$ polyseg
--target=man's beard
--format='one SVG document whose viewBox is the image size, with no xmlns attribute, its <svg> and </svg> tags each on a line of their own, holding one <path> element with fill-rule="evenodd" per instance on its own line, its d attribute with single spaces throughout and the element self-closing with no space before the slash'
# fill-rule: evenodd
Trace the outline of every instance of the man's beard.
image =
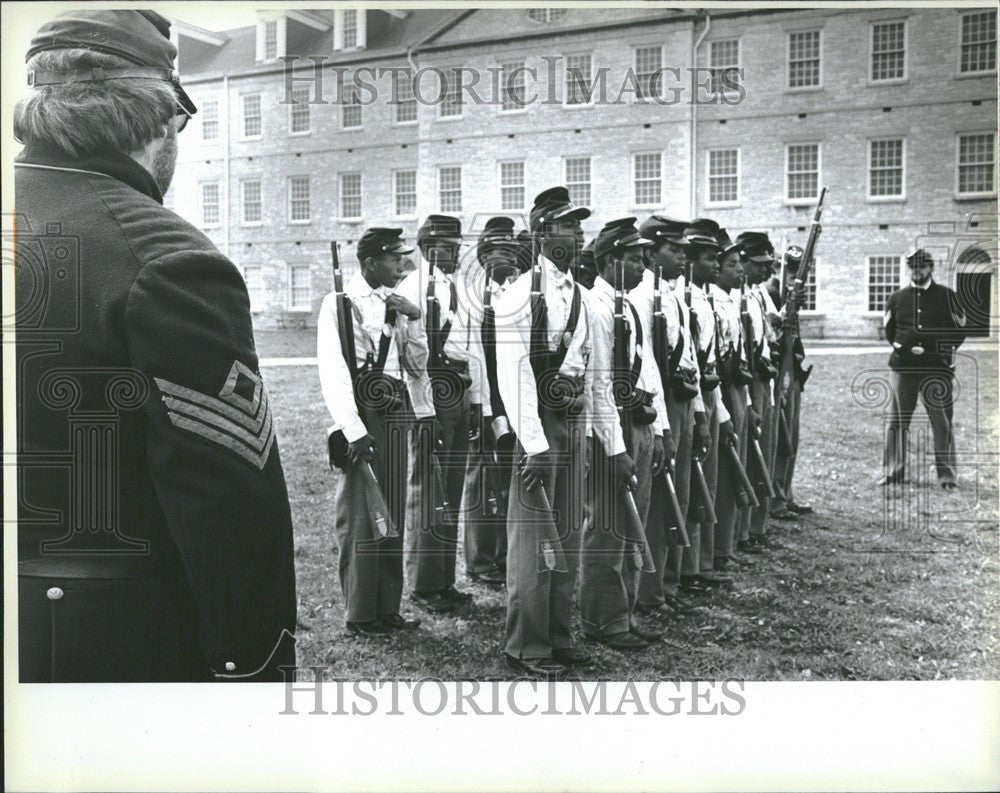
<svg viewBox="0 0 1000 793">
<path fill-rule="evenodd" d="M 166 139 L 154 158 L 152 170 L 152 175 L 159 188 L 162 195 L 166 193 L 170 186 L 175 169 L 177 154 L 177 146 L 176 133 L 172 128 Z"/>
</svg>

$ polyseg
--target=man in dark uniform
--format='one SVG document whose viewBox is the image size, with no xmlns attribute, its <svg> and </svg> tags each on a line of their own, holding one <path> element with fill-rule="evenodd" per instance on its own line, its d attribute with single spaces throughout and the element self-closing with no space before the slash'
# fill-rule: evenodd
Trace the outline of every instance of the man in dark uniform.
<svg viewBox="0 0 1000 793">
<path fill-rule="evenodd" d="M 885 336 L 893 348 L 890 358 L 892 397 L 884 458 L 884 475 L 880 481 L 880 485 L 895 485 L 904 482 L 909 424 L 919 396 L 925 407 L 932 428 L 937 478 L 942 488 L 949 491 L 957 489 L 954 459 L 954 440 L 952 428 L 953 406 L 954 351 L 963 342 L 966 318 L 955 293 L 947 287 L 933 281 L 934 259 L 925 249 L 918 249 L 906 257 L 912 283 L 889 296 L 884 315 Z"/>
<path fill-rule="evenodd" d="M 268 397 L 259 374 L 246 288 L 239 272 L 202 233 L 161 205 L 176 159 L 176 135 L 196 110 L 175 77 L 168 21 L 150 11 L 86 11 L 62 15 L 38 30 L 27 53 L 30 85 L 36 90 L 15 109 L 15 135 L 26 145 L 16 164 L 18 433 L 19 475 L 19 641 L 21 682 L 281 680 L 279 666 L 294 664 L 295 598 L 290 510 Z"/>
</svg>

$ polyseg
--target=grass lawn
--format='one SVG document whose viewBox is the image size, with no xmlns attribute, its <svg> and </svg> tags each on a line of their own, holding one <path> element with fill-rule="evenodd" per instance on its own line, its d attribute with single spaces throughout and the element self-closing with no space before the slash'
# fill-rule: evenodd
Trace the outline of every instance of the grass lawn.
<svg viewBox="0 0 1000 793">
<path fill-rule="evenodd" d="M 772 536 L 783 545 L 737 578 L 733 587 L 700 597 L 704 613 L 675 619 L 669 626 L 666 643 L 629 656 L 589 643 L 597 663 L 585 676 L 593 679 L 724 678 L 783 680 L 997 679 L 1000 675 L 997 443 L 997 354 L 977 351 L 959 361 L 955 427 L 961 490 L 947 497 L 935 484 L 929 458 L 900 498 L 887 500 L 875 484 L 881 461 L 880 377 L 885 377 L 886 352 L 819 358 L 803 399 L 803 440 L 796 478 L 796 497 L 817 509 L 798 524 L 774 524 Z M 331 675 L 352 678 L 510 678 L 502 659 L 505 595 L 461 579 L 458 586 L 476 594 L 476 604 L 457 616 L 427 617 L 417 631 L 387 639 L 353 639 L 345 633 L 332 520 L 336 475 L 328 470 L 324 453 L 325 429 L 329 422 L 313 366 L 265 368 L 290 495 L 295 529 L 299 603 L 299 665 L 327 665 Z M 260 356 L 315 355 L 312 333 L 258 333 Z M 404 598 L 404 614 L 417 612 Z"/>
</svg>

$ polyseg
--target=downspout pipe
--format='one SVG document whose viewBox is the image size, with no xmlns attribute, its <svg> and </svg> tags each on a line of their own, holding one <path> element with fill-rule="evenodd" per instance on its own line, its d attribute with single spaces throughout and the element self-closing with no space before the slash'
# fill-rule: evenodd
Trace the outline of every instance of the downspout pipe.
<svg viewBox="0 0 1000 793">
<path fill-rule="evenodd" d="M 690 142 L 691 150 L 690 154 L 691 170 L 690 209 L 689 216 L 693 219 L 696 213 L 696 202 L 698 170 L 697 139 L 697 92 L 692 98 L 690 120 Z M 691 66 L 696 67 L 698 62 L 697 57 L 700 46 L 709 32 L 711 27 L 710 13 L 705 11 L 705 27 L 692 43 Z"/>
</svg>

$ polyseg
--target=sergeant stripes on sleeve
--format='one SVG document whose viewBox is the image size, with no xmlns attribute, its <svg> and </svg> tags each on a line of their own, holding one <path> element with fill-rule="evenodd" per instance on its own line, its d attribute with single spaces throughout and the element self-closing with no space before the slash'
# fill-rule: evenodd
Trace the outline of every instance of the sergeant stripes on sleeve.
<svg viewBox="0 0 1000 793">
<path fill-rule="evenodd" d="M 160 378 L 154 378 L 162 393 L 162 399 L 168 410 L 168 417 L 173 425 L 213 442 L 235 453 L 260 470 L 266 465 L 275 436 L 270 406 L 260 377 L 239 361 L 235 361 L 217 398 Z M 253 396 L 248 399 L 235 392 L 236 384 L 242 376 L 253 383 Z"/>
</svg>

